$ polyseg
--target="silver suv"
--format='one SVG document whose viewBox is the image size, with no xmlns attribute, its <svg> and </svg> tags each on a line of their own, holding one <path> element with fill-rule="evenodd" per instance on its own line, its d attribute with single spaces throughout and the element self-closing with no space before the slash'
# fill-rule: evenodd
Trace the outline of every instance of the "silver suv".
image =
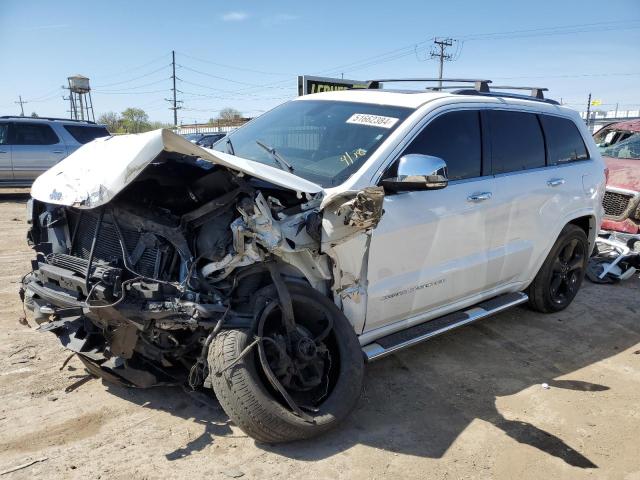
<svg viewBox="0 0 640 480">
<path fill-rule="evenodd" d="M 52 118 L 37 118 L 2 116 L 0 120 L 0 187 L 5 186 L 21 187 L 30 186 L 35 178 L 70 154 L 82 145 L 96 138 L 110 135 L 105 126 L 95 124 L 94 122 Z"/>
</svg>

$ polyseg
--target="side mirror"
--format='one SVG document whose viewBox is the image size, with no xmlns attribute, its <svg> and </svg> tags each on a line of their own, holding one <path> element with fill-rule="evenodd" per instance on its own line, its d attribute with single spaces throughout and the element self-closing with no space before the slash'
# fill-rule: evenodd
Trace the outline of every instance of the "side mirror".
<svg viewBox="0 0 640 480">
<path fill-rule="evenodd" d="M 408 154 L 401 157 L 398 162 L 397 173 L 395 177 L 386 178 L 382 180 L 382 186 L 387 190 L 393 192 L 417 190 L 429 190 L 440 189 L 446 187 L 448 183 L 446 162 L 441 158 L 433 156 L 418 154 Z"/>
</svg>

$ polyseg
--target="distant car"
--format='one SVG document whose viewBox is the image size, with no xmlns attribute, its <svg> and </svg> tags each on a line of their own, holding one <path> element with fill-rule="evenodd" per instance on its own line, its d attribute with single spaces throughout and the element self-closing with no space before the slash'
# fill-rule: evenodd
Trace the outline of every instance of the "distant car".
<svg viewBox="0 0 640 480">
<path fill-rule="evenodd" d="M 1 116 L 0 121 L 0 186 L 23 187 L 30 186 L 39 175 L 66 157 L 82 145 L 100 137 L 111 136 L 105 126 L 86 121 L 79 121 L 68 119 Z"/>
<path fill-rule="evenodd" d="M 207 148 L 212 148 L 215 143 L 216 143 L 227 135 L 224 133 L 215 133 L 211 134 L 206 134 L 201 138 L 197 141 L 195 143 L 200 146 Z"/>
<path fill-rule="evenodd" d="M 603 201 L 605 213 L 602 225 L 603 229 L 635 235 L 640 234 L 640 120 L 631 120 L 607 125 L 594 134 L 594 139 L 609 170 L 609 174 Z"/>
<path fill-rule="evenodd" d="M 201 133 L 189 133 L 191 134 L 186 134 L 182 135 L 184 138 L 193 143 L 196 143 L 205 135 Z"/>
</svg>

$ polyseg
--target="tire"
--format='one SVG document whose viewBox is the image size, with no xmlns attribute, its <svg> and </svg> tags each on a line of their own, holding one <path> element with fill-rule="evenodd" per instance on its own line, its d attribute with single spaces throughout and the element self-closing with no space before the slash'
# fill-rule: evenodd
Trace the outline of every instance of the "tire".
<svg viewBox="0 0 640 480">
<path fill-rule="evenodd" d="M 586 271 L 588 259 L 588 241 L 585 233 L 579 226 L 569 224 L 564 227 L 535 278 L 528 288 L 529 306 L 534 310 L 545 313 L 551 313 L 560 311 L 568 307 L 575 297 L 582 283 Z"/>
<path fill-rule="evenodd" d="M 332 316 L 333 328 L 329 335 L 339 356 L 339 374 L 334 378 L 333 387 L 329 393 L 329 380 L 327 380 L 327 396 L 317 407 L 318 411 L 309 414 L 313 419 L 313 424 L 293 413 L 283 400 L 268 383 L 262 371 L 257 347 L 253 348 L 246 356 L 239 360 L 240 353 L 254 341 L 255 326 L 252 330 L 224 330 L 216 336 L 209 349 L 208 358 L 212 387 L 221 405 L 232 421 L 255 440 L 266 443 L 280 443 L 310 438 L 321 434 L 334 427 L 350 413 L 357 403 L 362 389 L 364 369 L 363 355 L 353 328 L 341 311 L 328 299 L 315 290 L 303 285 L 287 284 L 295 309 L 301 305 L 319 305 Z M 277 294 L 274 287 L 268 287 L 266 294 L 258 294 L 256 319 L 270 302 L 277 301 Z"/>
</svg>

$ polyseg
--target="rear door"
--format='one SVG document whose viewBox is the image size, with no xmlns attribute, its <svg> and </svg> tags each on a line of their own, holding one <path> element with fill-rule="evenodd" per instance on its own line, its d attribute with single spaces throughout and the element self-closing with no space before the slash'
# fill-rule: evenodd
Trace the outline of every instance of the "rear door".
<svg viewBox="0 0 640 480">
<path fill-rule="evenodd" d="M 0 181 L 13 181 L 13 176 L 11 160 L 11 146 L 8 141 L 9 127 L 9 122 L 0 122 Z"/>
<path fill-rule="evenodd" d="M 15 181 L 32 181 L 43 172 L 63 159 L 67 154 L 65 145 L 54 131 L 51 126 L 45 123 L 33 122 L 12 122 L 10 126 L 9 138 L 12 148 L 13 177 Z"/>
<path fill-rule="evenodd" d="M 496 223 L 502 220 L 494 214 L 492 195 L 494 190 L 493 179 L 488 173 L 488 165 L 482 160 L 486 155 L 483 148 L 479 110 L 450 110 L 431 120 L 401 154 L 418 153 L 437 156 L 446 161 L 450 180 L 449 185 L 441 190 L 404 192 L 386 195 L 384 201 L 384 215 L 372 235 L 369 252 L 368 273 L 368 299 L 365 332 L 456 302 L 495 287 L 499 281 L 500 252 L 493 249 L 493 232 L 502 227 Z"/>
<path fill-rule="evenodd" d="M 585 194 L 582 175 L 584 168 L 581 161 L 588 159 L 587 150 L 577 129 L 570 119 L 521 111 L 491 110 L 486 112 L 492 156 L 492 172 L 495 176 L 495 205 L 504 219 L 504 228 L 495 232 L 505 249 L 501 271 L 501 281 L 505 283 L 526 282 L 533 278 L 564 224 L 567 216 L 584 205 Z"/>
</svg>

